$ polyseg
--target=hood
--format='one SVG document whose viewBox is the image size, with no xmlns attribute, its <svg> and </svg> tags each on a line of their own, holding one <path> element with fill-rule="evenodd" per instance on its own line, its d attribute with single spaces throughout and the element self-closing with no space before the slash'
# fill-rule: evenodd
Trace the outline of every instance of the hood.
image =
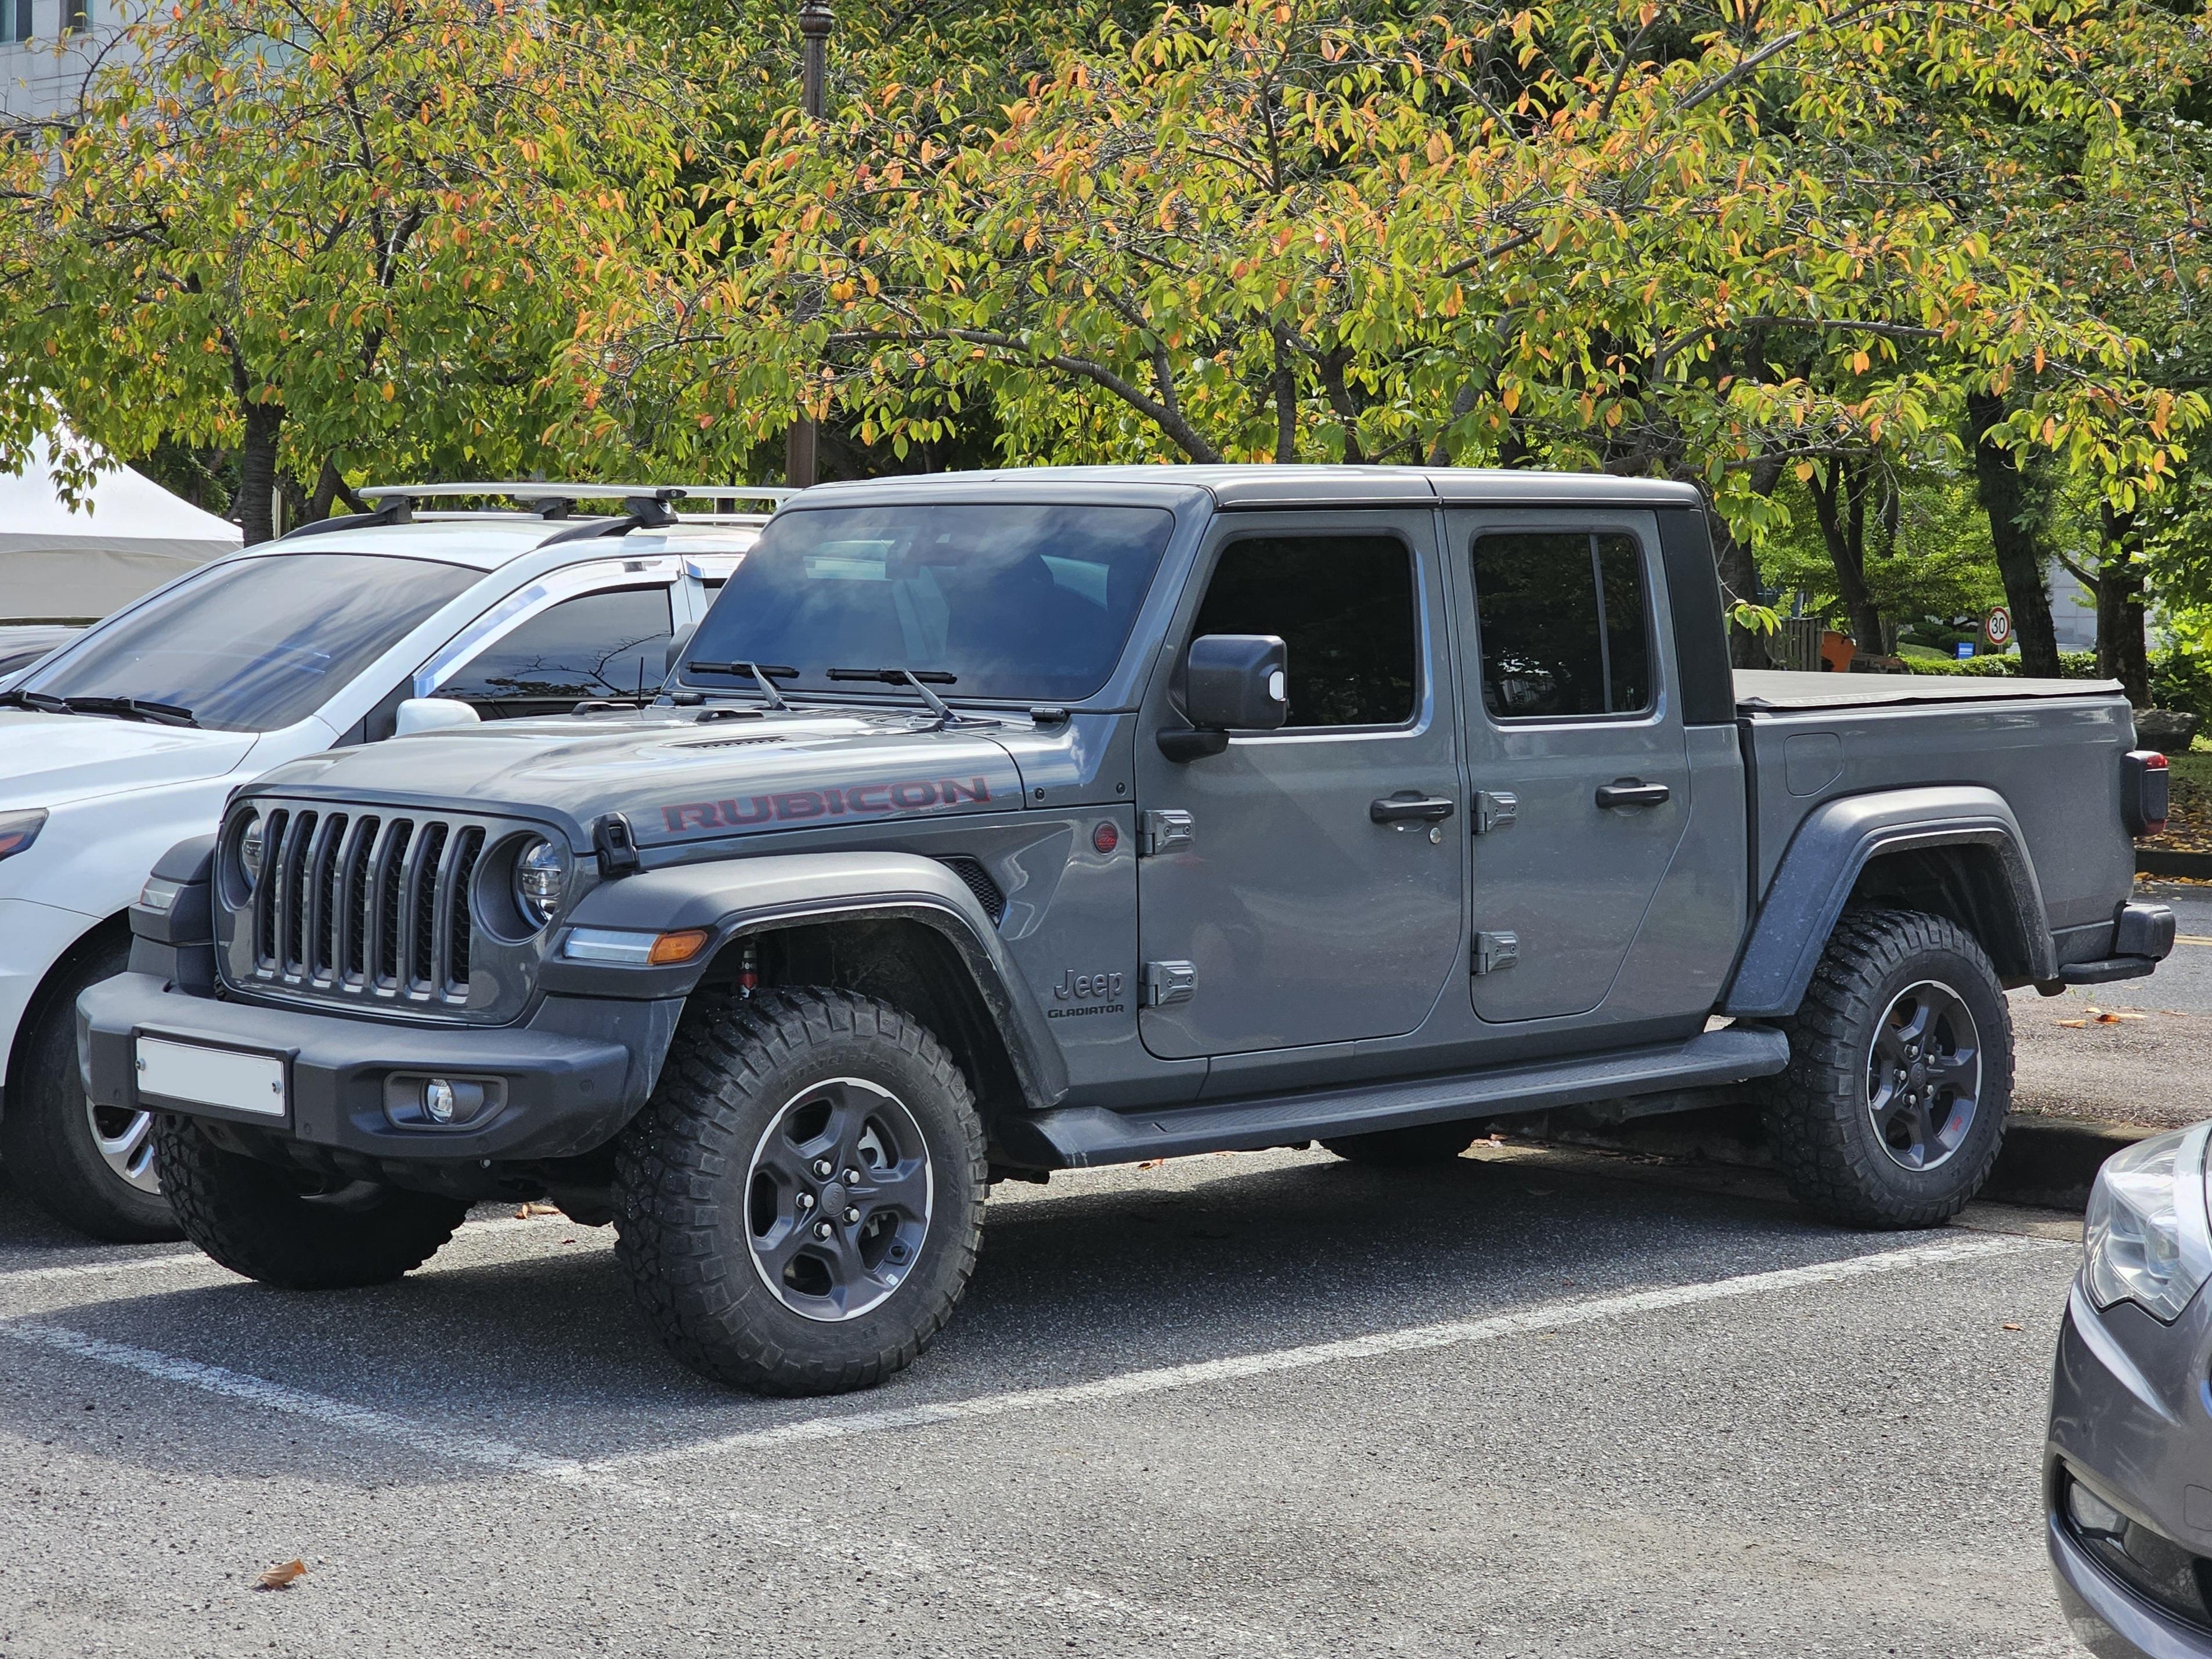
<svg viewBox="0 0 2212 1659">
<path fill-rule="evenodd" d="M 52 807 L 85 799 L 220 777 L 234 769 L 258 741 L 258 734 L 162 726 L 148 722 L 100 716 L 0 710 L 0 806 Z"/>
<path fill-rule="evenodd" d="M 811 821 L 851 822 L 1020 808 L 1023 778 L 990 726 L 933 731 L 927 721 L 896 714 L 800 709 L 702 720 L 688 710 L 611 720 L 565 717 L 495 723 L 400 738 L 359 749 L 333 751 L 278 769 L 256 786 L 278 793 L 303 790 L 333 799 L 567 818 L 581 835 L 603 814 L 623 813 L 641 848 L 784 829 Z"/>
</svg>

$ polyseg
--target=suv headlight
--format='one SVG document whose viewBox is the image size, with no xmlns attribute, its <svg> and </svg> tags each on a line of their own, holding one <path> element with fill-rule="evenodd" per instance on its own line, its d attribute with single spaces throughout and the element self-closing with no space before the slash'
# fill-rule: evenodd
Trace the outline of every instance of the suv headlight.
<svg viewBox="0 0 2212 1659">
<path fill-rule="evenodd" d="M 239 837 L 237 854 L 246 891 L 249 895 L 257 885 L 262 872 L 264 850 L 264 818 L 257 811 L 249 817 Z"/>
<path fill-rule="evenodd" d="M 43 808 L 0 812 L 0 860 L 30 848 L 46 822 L 49 814 Z"/>
<path fill-rule="evenodd" d="M 568 860 L 562 850 L 544 836 L 533 837 L 521 848 L 514 862 L 514 894 L 525 918 L 541 928 L 557 915 L 568 883 Z"/>
<path fill-rule="evenodd" d="M 2114 1155 L 2101 1167 L 2092 1189 L 2086 1218 L 2083 1282 L 2090 1298 L 2100 1310 L 2124 1301 L 2133 1301 L 2163 1322 L 2173 1321 L 2212 1273 L 2212 1214 L 2208 1213 L 2204 1150 L 2212 1126 L 2203 1125 L 2146 1139 Z"/>
</svg>

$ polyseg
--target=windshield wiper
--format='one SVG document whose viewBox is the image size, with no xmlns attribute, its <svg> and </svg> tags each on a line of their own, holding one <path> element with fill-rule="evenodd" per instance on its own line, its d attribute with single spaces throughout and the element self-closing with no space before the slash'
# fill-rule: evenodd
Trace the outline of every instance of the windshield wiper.
<svg viewBox="0 0 2212 1659">
<path fill-rule="evenodd" d="M 773 681 L 773 677 L 795 678 L 799 672 L 796 667 L 780 665 L 762 665 L 749 661 L 717 662 L 691 659 L 684 665 L 687 671 L 750 678 L 757 683 L 769 708 L 781 710 L 791 708 Z"/>
<path fill-rule="evenodd" d="M 10 690 L 0 694 L 0 707 L 14 707 L 42 713 L 66 714 L 74 712 L 66 699 L 49 694 L 22 690 Z"/>
<path fill-rule="evenodd" d="M 929 688 L 930 684 L 951 684 L 957 682 L 957 675 L 939 671 L 918 671 L 900 667 L 872 669 L 832 668 L 827 671 L 827 678 L 833 681 L 874 682 L 895 686 L 906 684 L 916 692 L 936 717 L 939 726 L 996 725 L 994 720 L 962 716 Z"/>
<path fill-rule="evenodd" d="M 70 711 L 77 713 L 110 714 L 163 725 L 179 726 L 197 726 L 198 723 L 191 710 L 178 705 L 128 696 L 79 696 L 63 699 Z"/>
</svg>

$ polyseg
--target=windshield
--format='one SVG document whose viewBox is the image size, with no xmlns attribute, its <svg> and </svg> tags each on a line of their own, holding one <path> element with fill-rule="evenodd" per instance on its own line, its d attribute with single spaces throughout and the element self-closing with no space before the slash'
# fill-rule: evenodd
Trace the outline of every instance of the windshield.
<svg viewBox="0 0 2212 1659">
<path fill-rule="evenodd" d="M 687 648 L 677 678 L 694 689 L 751 690 L 750 677 L 719 667 L 750 663 L 797 671 L 775 677 L 783 689 L 850 691 L 830 671 L 905 668 L 924 672 L 950 696 L 1054 702 L 1079 699 L 1100 690 L 1118 657 L 1174 526 L 1170 513 L 1151 507 L 922 505 L 787 511 L 774 520 L 719 596 Z"/>
<path fill-rule="evenodd" d="M 62 697 L 126 697 L 188 709 L 202 726 L 252 732 L 278 729 L 307 717 L 428 616 L 470 586 L 479 574 L 465 568 L 414 559 L 320 552 L 224 560 L 90 635 L 80 646 L 20 682 L 24 691 Z"/>
</svg>

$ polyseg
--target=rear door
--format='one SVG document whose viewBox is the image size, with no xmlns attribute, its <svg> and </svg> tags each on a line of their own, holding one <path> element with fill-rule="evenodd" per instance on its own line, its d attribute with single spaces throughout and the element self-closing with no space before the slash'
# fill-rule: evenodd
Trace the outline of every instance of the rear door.
<svg viewBox="0 0 2212 1659">
<path fill-rule="evenodd" d="M 1448 514 L 1448 531 L 1463 612 L 1463 714 L 1473 792 L 1472 905 L 1476 940 L 1473 1006 L 1485 1021 L 1507 1022 L 1583 1015 L 1603 1004 L 1681 841 L 1689 816 L 1689 777 L 1680 710 L 1670 681 L 1656 520 L 1638 512 L 1468 509 Z"/>
<path fill-rule="evenodd" d="M 1140 807 L 1181 815 L 1138 867 L 1140 935 L 1145 969 L 1169 988 L 1140 1013 L 1142 1041 L 1155 1055 L 1179 1058 L 1251 1052 L 1398 1035 L 1418 1028 L 1437 1002 L 1458 957 L 1463 922 L 1464 817 L 1458 802 L 1460 775 L 1433 510 L 1224 514 L 1200 561 L 1204 597 L 1176 643 L 1178 653 L 1200 634 L 1273 634 L 1286 641 L 1289 724 L 1280 731 L 1232 736 L 1224 753 L 1177 763 L 1161 754 L 1154 733 L 1182 724 L 1163 675 L 1149 696 L 1136 756 Z"/>
</svg>

